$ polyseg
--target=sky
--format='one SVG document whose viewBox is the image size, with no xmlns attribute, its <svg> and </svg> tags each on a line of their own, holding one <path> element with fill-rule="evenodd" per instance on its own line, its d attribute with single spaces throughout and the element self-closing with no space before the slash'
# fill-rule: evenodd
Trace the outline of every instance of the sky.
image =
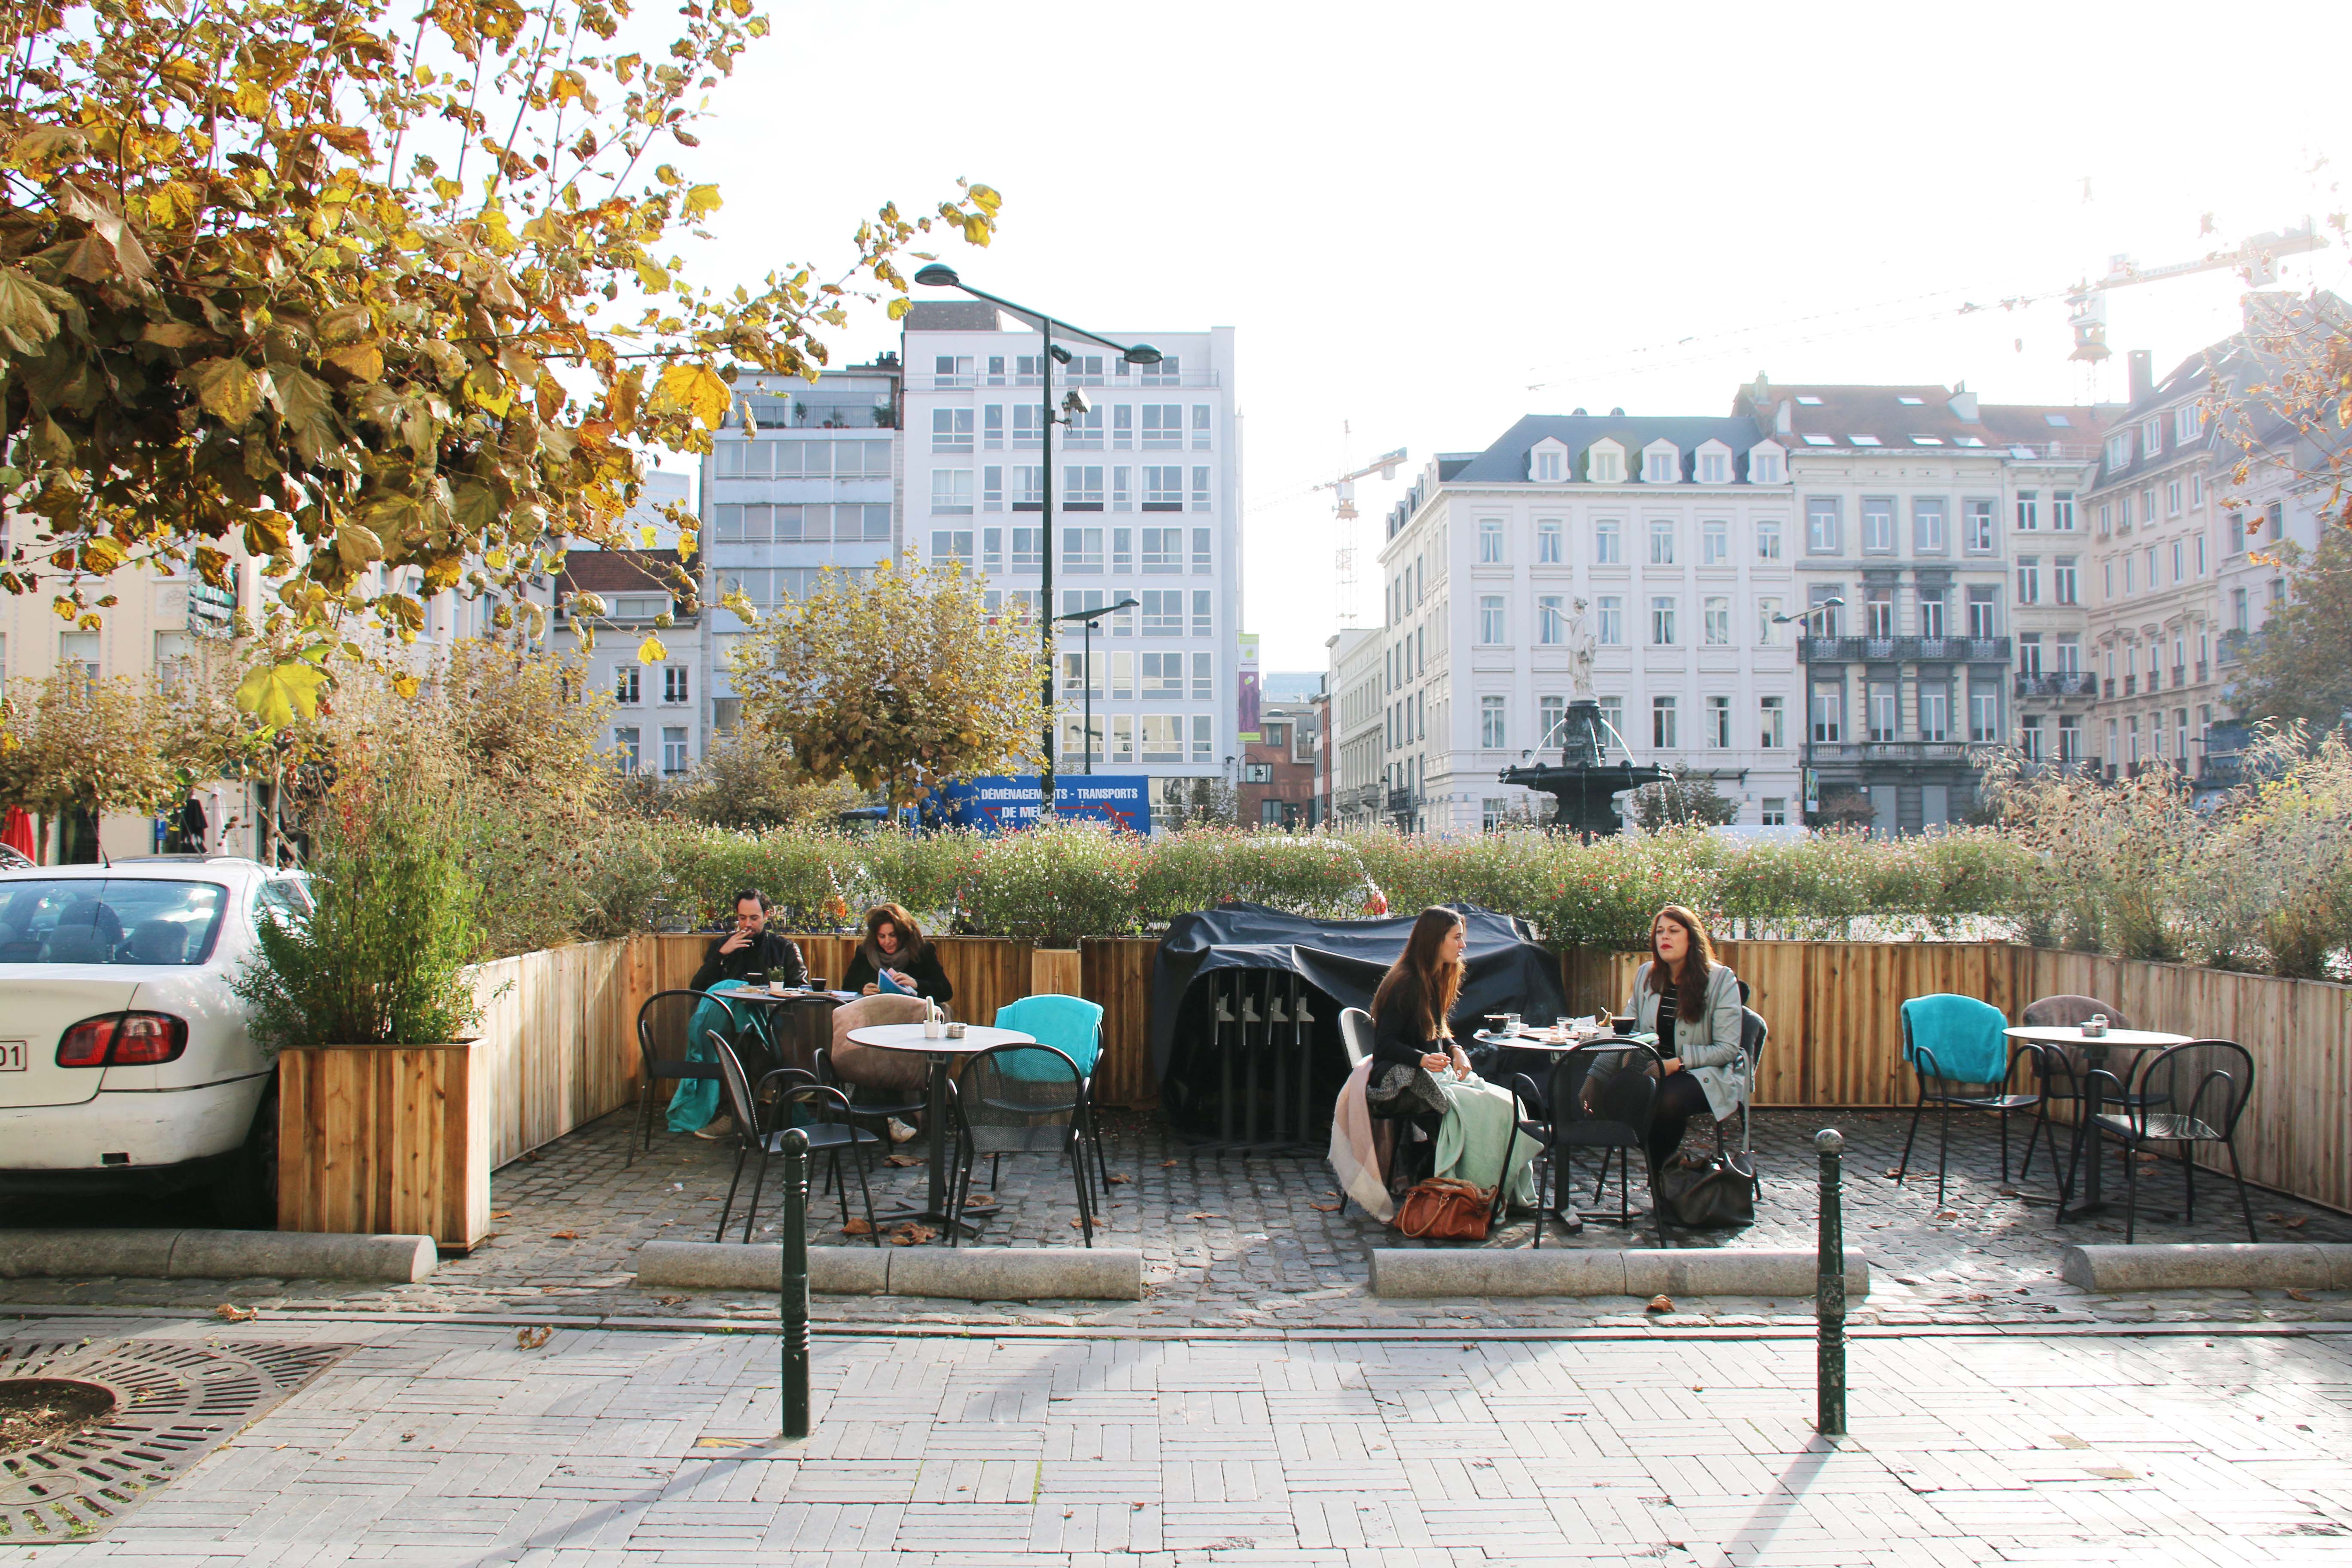
<svg viewBox="0 0 2352 1568">
<path fill-rule="evenodd" d="M 2063 289 L 2122 252 L 2152 266 L 2347 208 L 2352 142 L 2339 102 L 2295 63 L 2344 58 L 2352 5 L 2263 5 L 2234 33 L 2221 13 L 2198 5 L 1695 5 L 1216 4 L 1037 7 L 832 4 L 769 5 L 775 28 L 715 96 L 688 173 L 719 183 L 726 204 L 689 262 L 724 287 L 793 260 L 837 272 L 858 219 L 887 200 L 926 209 L 965 177 L 1003 193 L 1002 233 L 985 252 L 951 239 L 940 248 L 971 282 L 1114 337 L 1234 326 L 1244 458 L 1244 629 L 1261 633 L 1269 670 L 1318 670 L 1341 616 L 1331 499 L 1310 487 L 1398 446 L 1412 457 L 1394 482 L 1360 484 L 1359 617 L 1377 617 L 1379 519 L 1433 452 L 1483 449 L 1522 415 L 1622 407 L 1637 414 L 1721 414 L 1748 380 L 1967 384 L 1988 401 L 2067 402 L 2122 396 L 2126 349 L 2152 349 L 2158 373 L 2235 328 L 2242 284 L 2227 270 L 2114 292 L 2105 366 L 2070 363 Z M 2352 250 L 2333 248 L 2284 264 L 2281 285 L 2352 290 Z M 833 339 L 836 365 L 898 345 L 897 329 L 871 308 Z"/>
</svg>

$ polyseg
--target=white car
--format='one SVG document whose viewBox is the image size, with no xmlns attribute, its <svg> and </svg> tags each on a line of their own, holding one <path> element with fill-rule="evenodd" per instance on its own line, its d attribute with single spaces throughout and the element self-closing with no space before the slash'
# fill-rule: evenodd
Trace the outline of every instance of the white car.
<svg viewBox="0 0 2352 1568">
<path fill-rule="evenodd" d="M 213 1189 L 227 1218 L 273 1226 L 277 1127 L 273 1068 L 248 1037 L 246 1011 L 229 984 L 257 950 L 256 922 L 272 911 L 300 917 L 311 909 L 305 878 L 235 857 L 164 856 L 112 862 L 0 870 L 0 1193 L 23 1195 Z"/>
</svg>

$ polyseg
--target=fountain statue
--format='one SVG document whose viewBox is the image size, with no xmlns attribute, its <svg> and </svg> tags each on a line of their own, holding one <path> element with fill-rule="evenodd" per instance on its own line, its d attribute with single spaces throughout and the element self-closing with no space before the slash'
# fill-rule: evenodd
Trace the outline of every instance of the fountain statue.
<svg viewBox="0 0 2352 1568">
<path fill-rule="evenodd" d="M 1559 805 L 1548 831 L 1575 833 L 1582 839 L 1618 834 L 1622 825 L 1613 796 L 1666 777 L 1663 768 L 1632 763 L 1629 748 L 1602 718 L 1591 677 L 1598 642 L 1586 618 L 1586 600 L 1576 598 L 1564 638 L 1570 659 L 1573 695 L 1562 721 L 1538 744 L 1540 751 L 1557 737 L 1562 748 L 1558 765 L 1542 763 L 1502 770 L 1500 781 L 1553 795 Z M 1627 760 L 1610 765 L 1601 760 L 1612 740 L 1627 753 Z"/>
</svg>

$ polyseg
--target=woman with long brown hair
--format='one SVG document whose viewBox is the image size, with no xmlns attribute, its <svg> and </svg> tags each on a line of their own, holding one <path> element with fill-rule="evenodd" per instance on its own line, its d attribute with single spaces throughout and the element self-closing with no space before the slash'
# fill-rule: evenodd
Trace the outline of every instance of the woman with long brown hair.
<svg viewBox="0 0 2352 1568">
<path fill-rule="evenodd" d="M 943 1005 L 952 999 L 954 990 L 938 958 L 934 945 L 926 940 L 909 912 L 893 902 L 870 908 L 865 918 L 866 933 L 849 963 L 842 983 L 843 988 L 872 995 L 880 990 L 881 976 L 887 973 L 897 990 L 925 997 Z"/>
<path fill-rule="evenodd" d="M 1704 1109 L 1720 1121 L 1733 1114 L 1748 1097 L 1747 1065 L 1741 1042 L 1743 1016 L 1738 981 L 1731 970 L 1715 961 L 1712 946 L 1699 917 L 1684 906 L 1667 905 L 1654 916 L 1651 930 L 1652 960 L 1639 968 L 1624 1012 L 1635 1020 L 1625 1033 L 1655 1033 L 1660 1058 L 1659 1086 L 1651 1123 L 1649 1148 L 1654 1173 L 1679 1150 L 1690 1119 Z"/>
</svg>

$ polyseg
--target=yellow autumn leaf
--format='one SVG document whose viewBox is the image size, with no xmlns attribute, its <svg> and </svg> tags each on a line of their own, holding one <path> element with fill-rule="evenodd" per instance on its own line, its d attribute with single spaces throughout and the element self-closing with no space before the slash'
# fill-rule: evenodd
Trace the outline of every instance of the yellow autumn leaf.
<svg viewBox="0 0 2352 1568">
<path fill-rule="evenodd" d="M 262 390 L 259 381 L 243 359 L 230 357 L 202 360 L 186 367 L 180 378 L 195 391 L 201 407 L 234 428 L 241 428 L 252 419 L 260 407 Z"/>
<path fill-rule="evenodd" d="M 656 637 L 649 635 L 641 645 L 637 656 L 640 662 L 648 665 L 659 664 L 667 658 L 667 649 Z"/>
<path fill-rule="evenodd" d="M 237 708 L 274 728 L 286 728 L 299 719 L 310 719 L 316 716 L 319 689 L 327 679 L 324 670 L 296 658 L 281 664 L 258 667 L 241 682 L 234 696 Z"/>
<path fill-rule="evenodd" d="M 682 204 L 682 215 L 687 221 L 691 222 L 721 206 L 721 199 L 718 186 L 709 183 L 690 186 L 686 193 Z"/>
<path fill-rule="evenodd" d="M 640 526 L 639 532 L 643 546 L 648 550 L 656 546 L 658 536 L 657 529 L 655 525 L 648 523 Z"/>
<path fill-rule="evenodd" d="M 706 364 L 680 362 L 663 368 L 657 385 L 657 398 L 662 404 L 683 410 L 709 428 L 719 428 L 731 400 L 726 382 Z"/>
<path fill-rule="evenodd" d="M 419 679 L 412 674 L 402 674 L 394 677 L 392 682 L 396 691 L 404 699 L 415 699 L 420 686 Z"/>
</svg>

